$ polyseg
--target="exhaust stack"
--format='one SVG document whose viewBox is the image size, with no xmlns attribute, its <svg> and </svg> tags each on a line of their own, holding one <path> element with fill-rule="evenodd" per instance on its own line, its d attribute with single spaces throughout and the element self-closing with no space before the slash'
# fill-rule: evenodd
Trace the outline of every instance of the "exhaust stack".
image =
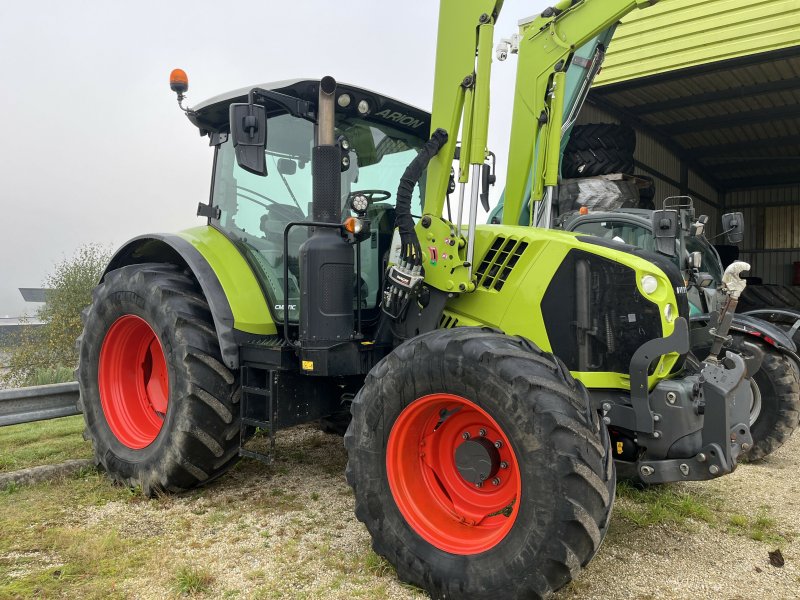
<svg viewBox="0 0 800 600">
<path fill-rule="evenodd" d="M 354 326 L 354 290 L 355 272 L 353 247 L 344 240 L 339 229 L 324 227 L 313 227 L 311 237 L 300 247 L 300 286 L 301 290 L 299 339 L 302 348 L 321 349 L 352 339 Z M 335 143 L 335 79 L 328 76 L 320 80 L 317 113 L 317 144 L 312 150 L 313 195 L 311 220 L 321 223 L 341 224 L 341 150 Z"/>
</svg>

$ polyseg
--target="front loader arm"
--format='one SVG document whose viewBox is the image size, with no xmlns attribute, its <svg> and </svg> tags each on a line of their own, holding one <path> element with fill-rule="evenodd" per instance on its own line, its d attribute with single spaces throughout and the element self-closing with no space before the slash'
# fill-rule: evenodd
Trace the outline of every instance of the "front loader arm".
<svg viewBox="0 0 800 600">
<path fill-rule="evenodd" d="M 599 34 L 611 27 L 632 10 L 653 5 L 658 0 L 562 0 L 539 16 L 520 24 L 517 73 L 509 150 L 503 221 L 507 224 L 519 224 L 528 182 L 532 184 L 531 201 L 542 200 L 547 188 L 553 189 L 558 183 L 564 96 L 566 85 L 565 74 L 575 51 Z"/>
<path fill-rule="evenodd" d="M 440 127 L 448 132 L 449 140 L 429 165 L 427 175 L 425 213 L 437 217 L 441 215 L 448 184 L 457 141 L 461 138 L 463 151 L 472 146 L 476 155 L 479 151 L 482 164 L 488 128 L 489 90 L 490 73 L 486 65 L 486 72 L 479 72 L 476 68 L 476 58 L 481 40 L 481 30 L 488 30 L 483 33 L 484 40 L 492 31 L 504 0 L 441 0 L 440 5 L 431 125 L 431 133 Z M 470 154 L 462 152 L 462 164 L 469 164 Z M 491 53 L 493 41 L 490 37 L 484 54 Z M 463 133 L 459 139 L 462 117 L 464 125 Z M 471 144 L 473 137 L 478 137 L 477 143 Z M 479 143 L 483 138 L 483 148 Z"/>
</svg>

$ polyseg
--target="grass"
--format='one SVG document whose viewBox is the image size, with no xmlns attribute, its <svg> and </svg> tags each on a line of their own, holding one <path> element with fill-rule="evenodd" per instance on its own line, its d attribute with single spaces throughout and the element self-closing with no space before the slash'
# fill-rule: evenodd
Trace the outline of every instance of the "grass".
<svg viewBox="0 0 800 600">
<path fill-rule="evenodd" d="M 119 585 L 133 572 L 147 565 L 154 550 L 142 540 L 124 538 L 111 526 L 88 526 L 72 519 L 73 515 L 80 513 L 83 507 L 101 506 L 112 500 L 125 502 L 130 499 L 129 491 L 113 485 L 104 477 L 95 472 L 53 483 L 17 487 L 13 492 L 0 493 L 0 575 L 0 598 L 36 598 L 59 597 L 102 598 L 125 597 Z"/>
<path fill-rule="evenodd" d="M 91 444 L 82 438 L 84 424 L 82 415 L 4 427 L 0 427 L 0 472 L 7 472 L 40 465 L 58 463 L 70 459 L 92 458 Z"/>
<path fill-rule="evenodd" d="M 179 567 L 173 578 L 174 588 L 177 592 L 183 595 L 195 595 L 208 591 L 214 579 L 208 571 L 202 568 L 185 565 Z"/>
<path fill-rule="evenodd" d="M 70 382 L 75 380 L 73 369 L 59 365 L 54 367 L 44 368 L 37 369 L 33 375 L 31 385 L 35 386 Z"/>
<path fill-rule="evenodd" d="M 685 525 L 690 521 L 697 521 L 713 524 L 716 520 L 715 514 L 720 508 L 720 500 L 706 493 L 689 492 L 679 486 L 659 486 L 639 488 L 622 481 L 617 488 L 618 499 L 624 500 L 616 506 L 617 515 L 638 526 L 643 527 L 667 523 Z"/>
<path fill-rule="evenodd" d="M 784 533 L 778 531 L 775 519 L 770 516 L 768 507 L 762 506 L 754 517 L 749 517 L 745 515 L 735 514 L 730 515 L 727 523 L 729 532 L 747 537 L 754 540 L 780 546 L 784 545 L 787 541 L 788 536 Z"/>
<path fill-rule="evenodd" d="M 615 517 L 621 517 L 623 521 L 638 527 L 646 527 L 664 524 L 673 524 L 686 527 L 693 523 L 702 522 L 715 529 L 723 529 L 732 534 L 744 536 L 753 540 L 779 546 L 784 545 L 791 536 L 786 532 L 779 531 L 775 519 L 770 516 L 768 507 L 762 506 L 755 515 L 749 516 L 728 511 L 720 497 L 707 491 L 688 490 L 681 486 L 676 485 L 641 488 L 622 482 L 617 486 L 617 496 L 620 501 L 615 506 Z"/>
</svg>

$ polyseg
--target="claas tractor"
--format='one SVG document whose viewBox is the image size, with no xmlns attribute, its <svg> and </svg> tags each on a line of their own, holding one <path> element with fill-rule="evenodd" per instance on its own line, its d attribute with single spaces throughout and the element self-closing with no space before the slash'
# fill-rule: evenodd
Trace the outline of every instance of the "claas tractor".
<svg viewBox="0 0 800 600">
<path fill-rule="evenodd" d="M 691 197 L 665 198 L 662 211 L 626 208 L 573 211 L 560 216 L 557 222 L 566 230 L 592 235 L 657 251 L 671 258 L 684 274 L 690 306 L 690 328 L 692 352 L 701 359 L 713 344 L 713 332 L 716 327 L 717 291 L 722 282 L 724 270 L 719 255 L 704 233 L 708 220 L 705 215 L 697 215 Z M 780 448 L 797 428 L 800 420 L 800 386 L 798 382 L 800 364 L 795 343 L 785 330 L 778 325 L 759 318 L 765 311 L 735 315 L 725 347 L 743 356 L 747 365 L 747 378 L 753 393 L 749 423 L 754 444 L 743 456 L 750 461 L 761 459 Z M 744 225 L 742 213 L 729 213 L 722 216 L 723 232 L 731 244 L 740 242 Z"/>
<path fill-rule="evenodd" d="M 285 81 L 236 90 L 183 110 L 215 150 L 211 197 L 197 208 L 205 224 L 177 234 L 148 234 L 127 242 L 112 258 L 84 316 L 79 372 L 82 408 L 98 464 L 114 479 L 149 494 L 184 491 L 220 477 L 242 456 L 269 461 L 272 453 L 251 443 L 256 430 L 271 439 L 282 429 L 336 415 L 348 404 L 352 417 L 344 439 L 357 516 L 371 533 L 374 550 L 395 565 L 399 577 L 438 598 L 542 598 L 569 582 L 598 550 L 608 528 L 615 492 L 615 454 L 625 458 L 631 475 L 652 483 L 711 479 L 731 472 L 752 441 L 747 422 L 751 396 L 741 356 L 720 351 L 742 284 L 737 263 L 726 274 L 717 344 L 701 362 L 689 352 L 688 302 L 680 272 L 670 260 L 653 253 L 576 234 L 517 225 L 527 185 L 547 204 L 558 182 L 565 75 L 576 49 L 606 31 L 629 11 L 653 4 L 644 0 L 564 0 L 521 24 L 506 53 L 518 53 L 518 77 L 507 168 L 506 223 L 477 225 L 478 203 L 487 200 L 494 167 L 487 140 L 494 27 L 503 2 L 492 0 L 441 1 L 432 113 L 330 77 Z M 177 70 L 170 80 L 182 108 L 189 81 Z"/>
</svg>

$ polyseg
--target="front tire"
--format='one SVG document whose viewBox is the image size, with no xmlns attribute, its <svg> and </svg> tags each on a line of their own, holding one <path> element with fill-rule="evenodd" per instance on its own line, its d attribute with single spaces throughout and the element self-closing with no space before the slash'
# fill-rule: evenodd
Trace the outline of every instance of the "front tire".
<svg viewBox="0 0 800 600">
<path fill-rule="evenodd" d="M 239 392 L 236 377 L 223 364 L 209 307 L 195 281 L 175 265 L 149 264 L 128 266 L 109 272 L 93 292 L 93 303 L 84 313 L 84 329 L 80 340 L 80 362 L 78 374 L 82 407 L 86 425 L 86 437 L 92 441 L 96 463 L 114 479 L 131 487 L 139 486 L 147 496 L 163 491 L 180 492 L 207 482 L 222 474 L 237 461 L 239 446 Z"/>
<path fill-rule="evenodd" d="M 490 329 L 460 328 L 426 333 L 400 346 L 371 371 L 352 405 L 353 419 L 344 440 L 348 451 L 347 478 L 356 495 L 356 515 L 372 534 L 374 550 L 392 563 L 403 580 L 426 589 L 435 598 L 541 598 L 567 584 L 596 553 L 607 529 L 614 497 L 615 476 L 608 434 L 589 404 L 585 388 L 573 379 L 562 362 L 522 338 L 506 336 Z"/>
</svg>

